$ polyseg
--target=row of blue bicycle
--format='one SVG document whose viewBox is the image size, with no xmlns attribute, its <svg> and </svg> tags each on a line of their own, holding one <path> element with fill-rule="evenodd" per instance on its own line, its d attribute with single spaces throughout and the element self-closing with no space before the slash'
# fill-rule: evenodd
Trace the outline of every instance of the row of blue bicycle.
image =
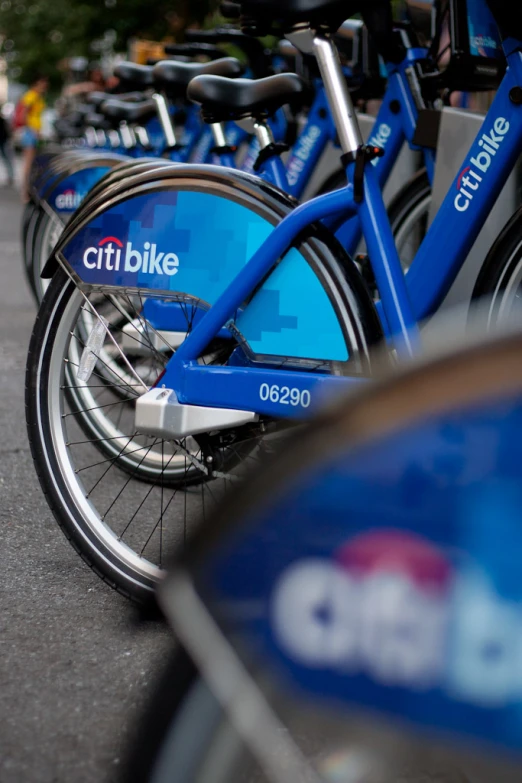
<svg viewBox="0 0 522 783">
<path fill-rule="evenodd" d="M 517 780 L 513 759 L 469 758 L 388 723 L 374 722 L 368 710 L 498 743 L 516 751 L 520 745 L 517 679 L 519 455 L 520 338 L 515 334 L 425 361 L 422 325 L 438 311 L 519 158 L 522 135 L 522 11 L 504 0 L 446 0 L 429 5 L 425 27 L 415 7 L 409 19 L 393 20 L 390 0 L 247 0 L 222 6 L 232 23 L 210 31 L 188 31 L 186 44 L 171 45 L 169 58 L 150 65 L 120 63 L 118 94 L 94 93 L 56 124 L 59 141 L 37 156 L 22 230 L 25 266 L 39 309 L 29 349 L 26 394 L 29 439 L 40 483 L 58 524 L 85 561 L 114 589 L 142 603 L 160 586 L 160 604 L 183 644 L 159 689 L 130 767 L 133 780 L 416 781 L 440 766 L 443 780 Z M 516 320 L 522 280 L 522 214 L 518 208 L 485 256 L 474 290 L 484 334 Z M 431 214 L 441 112 L 457 91 L 496 91 L 491 106 L 442 204 Z M 382 191 L 405 144 L 417 153 L 420 168 L 385 207 Z M 311 195 L 307 188 L 328 144 L 338 148 L 339 166 Z M 317 705 L 318 697 L 359 704 L 346 723 Z M 363 138 L 358 117 L 371 100 L 381 102 L 369 139 Z M 282 40 L 272 51 L 259 40 L 268 33 Z M 242 59 L 225 56 L 232 42 Z"/>
</svg>

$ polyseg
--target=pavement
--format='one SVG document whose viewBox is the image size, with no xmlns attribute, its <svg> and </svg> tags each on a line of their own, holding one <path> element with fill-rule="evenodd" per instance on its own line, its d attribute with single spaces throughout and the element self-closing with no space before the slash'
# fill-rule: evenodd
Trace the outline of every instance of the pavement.
<svg viewBox="0 0 522 783">
<path fill-rule="evenodd" d="M 170 633 L 158 622 L 137 623 L 137 610 L 105 584 L 84 564 L 58 528 L 41 493 L 34 469 L 26 434 L 24 407 L 24 378 L 26 354 L 36 309 L 23 272 L 19 234 L 22 208 L 16 190 L 0 186 L 0 614 L 0 783 L 116 782 L 125 743 L 155 675 L 172 645 Z"/>
</svg>

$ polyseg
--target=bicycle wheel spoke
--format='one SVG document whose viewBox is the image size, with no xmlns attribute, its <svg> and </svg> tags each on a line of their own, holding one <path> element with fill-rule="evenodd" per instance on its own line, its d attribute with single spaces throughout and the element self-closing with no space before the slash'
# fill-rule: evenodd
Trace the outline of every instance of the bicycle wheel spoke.
<svg viewBox="0 0 522 783">
<path fill-rule="evenodd" d="M 193 530 L 235 482 L 233 478 L 242 464 L 250 464 L 259 439 L 256 431 L 213 433 L 171 441 L 137 432 L 135 428 L 135 401 L 157 378 L 172 354 L 172 349 L 148 322 L 145 296 L 124 292 L 110 295 L 76 293 L 74 298 L 76 310 L 70 307 L 68 318 L 59 329 L 59 368 L 47 381 L 55 386 L 59 405 L 52 415 L 55 440 L 64 443 L 67 464 L 62 468 L 75 478 L 69 481 L 75 494 L 75 503 L 97 541 L 112 541 L 111 548 L 125 565 L 138 573 L 137 579 L 152 579 L 151 574 L 159 574 L 168 553 L 184 546 Z M 106 338 L 96 358 L 96 364 L 86 384 L 75 379 L 92 327 L 100 317 L 113 339 Z M 199 312 L 198 303 L 186 300 L 177 304 L 189 333 Z M 222 347 L 219 343 L 201 360 L 208 363 L 225 361 L 236 343 L 228 341 Z M 217 468 L 214 476 L 210 469 L 214 463 Z M 127 322 L 135 328 L 125 329 Z"/>
</svg>

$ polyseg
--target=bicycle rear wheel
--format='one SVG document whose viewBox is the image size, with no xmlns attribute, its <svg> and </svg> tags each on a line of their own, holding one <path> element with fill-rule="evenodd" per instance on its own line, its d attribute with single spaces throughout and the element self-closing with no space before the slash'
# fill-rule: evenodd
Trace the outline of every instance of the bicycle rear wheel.
<svg viewBox="0 0 522 783">
<path fill-rule="evenodd" d="M 139 434 L 134 427 L 134 402 L 157 379 L 172 352 L 166 345 L 156 348 L 145 332 L 136 331 L 142 304 L 123 293 L 110 296 L 92 294 L 84 296 L 62 271 L 55 275 L 39 311 L 29 350 L 26 381 L 26 405 L 29 437 L 35 464 L 44 493 L 60 527 L 86 562 L 115 589 L 139 601 L 151 592 L 160 574 L 166 555 L 182 545 L 190 531 L 234 479 L 233 471 L 248 459 L 262 459 L 263 454 L 251 455 L 261 439 L 261 424 L 172 442 Z M 88 380 L 79 379 L 79 369 L 89 336 L 98 320 L 91 308 L 91 304 L 107 324 L 108 339 Z M 219 345 L 208 362 L 221 355 Z M 190 327 L 191 312 L 187 308 L 187 331 Z"/>
<path fill-rule="evenodd" d="M 159 332 L 150 331 L 143 314 L 143 298 L 115 290 L 112 294 L 82 293 L 62 270 L 53 277 L 38 314 L 29 349 L 26 382 L 26 404 L 29 439 L 40 483 L 59 526 L 86 562 L 111 586 L 137 601 L 145 599 L 161 576 L 165 558 L 184 545 L 191 532 L 204 520 L 249 464 L 260 465 L 271 456 L 275 442 L 286 434 L 288 423 L 266 419 L 237 427 L 171 441 L 139 434 L 134 426 L 135 400 L 156 382 L 173 351 Z M 103 322 L 106 327 L 95 368 L 85 381 L 79 372 L 91 336 Z M 232 339 L 216 340 L 200 360 L 205 363 L 225 363 L 237 344 Z M 190 332 L 196 308 L 184 304 L 185 332 Z M 353 332 L 357 346 L 364 342 L 364 335 Z M 349 355 L 357 357 L 357 347 L 352 346 Z"/>
</svg>

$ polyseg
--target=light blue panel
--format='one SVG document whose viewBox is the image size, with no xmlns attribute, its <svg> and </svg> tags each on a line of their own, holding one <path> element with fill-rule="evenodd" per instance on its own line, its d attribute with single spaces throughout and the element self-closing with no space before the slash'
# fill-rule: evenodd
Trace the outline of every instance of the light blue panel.
<svg viewBox="0 0 522 783">
<path fill-rule="evenodd" d="M 319 285 L 314 271 L 296 249 L 292 249 L 278 266 L 237 319 L 236 324 L 254 352 L 271 354 L 283 351 L 283 355 L 289 355 L 299 358 L 311 358 L 321 355 L 326 359 L 347 361 L 348 357 L 346 344 L 335 313 L 326 292 Z M 296 330 L 299 336 L 299 344 L 295 340 Z"/>
<path fill-rule="evenodd" d="M 213 194 L 185 191 L 162 191 L 132 198 L 105 211 L 68 239 L 62 251 L 70 265 L 85 283 L 128 287 L 188 294 L 208 306 L 216 302 L 273 230 L 271 224 L 249 208 Z M 308 358 L 319 361 L 331 360 L 344 361 L 348 358 L 343 332 L 331 303 L 315 273 L 297 250 L 292 249 L 269 277 L 240 316 L 237 325 L 254 352 L 267 356 Z M 169 258 L 168 273 L 164 262 Z"/>
</svg>

